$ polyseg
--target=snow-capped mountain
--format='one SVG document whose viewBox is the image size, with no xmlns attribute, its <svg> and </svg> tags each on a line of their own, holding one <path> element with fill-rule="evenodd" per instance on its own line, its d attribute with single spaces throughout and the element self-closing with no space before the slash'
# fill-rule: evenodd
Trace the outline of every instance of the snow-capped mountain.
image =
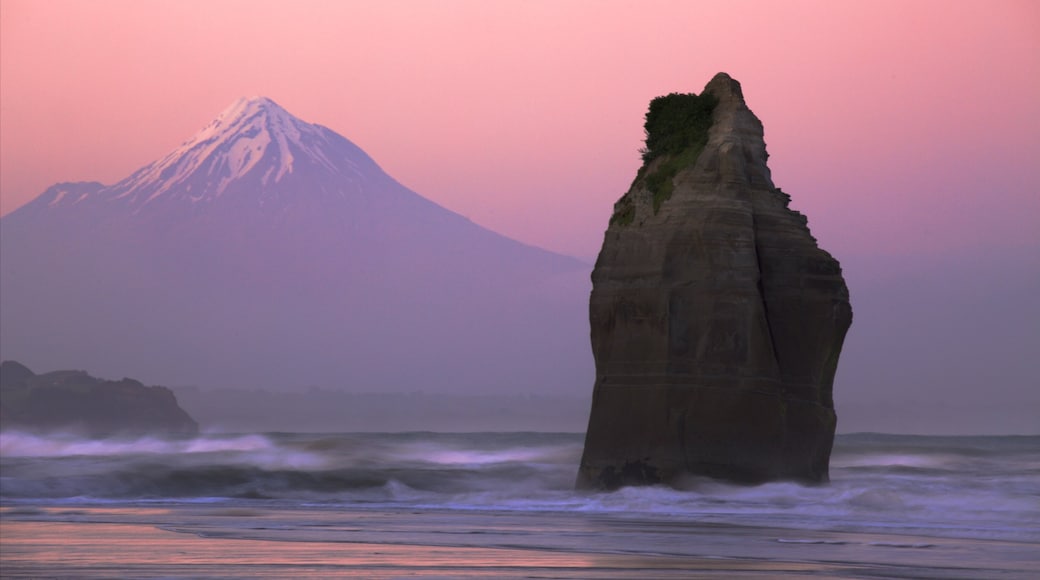
<svg viewBox="0 0 1040 580">
<path fill-rule="evenodd" d="M 246 206 L 274 211 L 315 198 L 354 200 L 373 193 L 372 189 L 397 189 L 382 196 L 401 197 L 403 193 L 366 153 L 350 141 L 327 128 L 299 120 L 266 96 L 238 99 L 190 139 L 168 154 L 110 187 L 92 183 L 60 184 L 51 188 L 24 209 L 42 205 L 52 208 L 103 206 L 108 211 L 126 211 L 138 214 L 161 214 L 168 211 L 202 213 L 215 206 L 234 204 L 236 211 Z M 404 197 L 419 198 L 408 191 Z"/>
<path fill-rule="evenodd" d="M 279 193 L 290 195 L 301 190 L 301 176 L 314 181 L 315 193 L 344 196 L 362 192 L 366 182 L 386 178 L 373 161 L 357 146 L 329 129 L 300 121 L 267 97 L 240 98 L 188 141 L 161 159 L 146 166 L 112 187 L 104 189 L 96 199 L 111 202 L 119 199 L 139 212 L 150 205 L 159 206 L 173 204 L 211 204 L 225 195 L 250 195 L 255 203 L 276 202 Z M 329 191 L 322 177 L 337 179 L 336 189 Z M 73 204 L 93 199 L 88 195 L 67 199 Z"/>
<path fill-rule="evenodd" d="M 478 391 L 489 383 L 546 390 L 572 385 L 580 394 L 591 377 L 585 305 L 589 265 L 504 238 L 410 191 L 384 172 L 363 150 L 330 129 L 298 119 L 268 98 L 256 97 L 236 101 L 180 147 L 115 184 L 59 183 L 0 221 L 0 332 L 2 356 L 43 368 L 83 368 L 101 376 L 131 375 L 154 383 L 276 387 L 318 385 L 365 390 L 373 389 Z"/>
</svg>

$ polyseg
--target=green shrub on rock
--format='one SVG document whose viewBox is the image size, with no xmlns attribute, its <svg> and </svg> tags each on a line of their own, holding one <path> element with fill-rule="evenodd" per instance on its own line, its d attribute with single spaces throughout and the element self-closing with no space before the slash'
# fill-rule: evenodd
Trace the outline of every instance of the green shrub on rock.
<svg viewBox="0 0 1040 580">
<path fill-rule="evenodd" d="M 645 116 L 645 146 L 640 151 L 643 162 L 633 185 L 640 183 L 653 194 L 653 207 L 655 215 L 663 202 L 671 197 L 673 189 L 673 180 L 679 171 L 694 164 L 707 142 L 714 109 L 719 100 L 712 94 L 672 93 L 652 100 Z M 611 224 L 627 225 L 633 221 L 635 210 L 627 193 L 615 207 L 615 213 L 610 220 Z"/>
<path fill-rule="evenodd" d="M 708 131 L 712 124 L 712 114 L 718 101 L 713 95 L 707 94 L 699 95 L 691 93 L 671 93 L 671 94 L 653 99 L 645 116 L 645 147 L 641 150 L 644 166 L 660 156 L 680 154 L 689 148 L 698 145 L 703 146 L 707 141 Z"/>
</svg>

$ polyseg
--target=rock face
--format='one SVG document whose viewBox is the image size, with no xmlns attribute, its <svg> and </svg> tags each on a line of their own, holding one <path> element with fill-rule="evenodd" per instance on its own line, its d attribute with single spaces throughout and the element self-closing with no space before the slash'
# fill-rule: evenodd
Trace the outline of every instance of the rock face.
<svg viewBox="0 0 1040 580">
<path fill-rule="evenodd" d="M 164 387 L 146 387 L 137 381 L 125 378 L 119 381 L 109 381 L 93 377 L 82 371 L 58 371 L 37 375 L 22 364 L 12 361 L 4 361 L 0 366 L 0 429 L 35 432 L 72 432 L 95 437 L 116 435 L 167 434 L 192 435 L 198 433 L 198 424 L 178 405 L 173 392 Z"/>
<path fill-rule="evenodd" d="M 750 483 L 781 479 L 826 482 L 836 420 L 831 386 L 842 344 L 853 315 L 839 263 L 816 245 L 804 216 L 788 208 L 789 198 L 771 181 L 761 123 L 746 105 L 739 82 L 720 72 L 698 98 L 709 120 L 680 146 L 654 152 L 650 144 L 665 141 L 654 132 L 677 130 L 667 124 L 652 126 L 651 114 L 667 99 L 697 96 L 680 94 L 654 100 L 647 118 L 647 161 L 628 192 L 618 202 L 594 270 L 590 304 L 591 338 L 597 373 L 590 418 L 578 479 L 578 487 L 602 487 L 675 482 L 684 475 L 706 476 Z"/>
</svg>

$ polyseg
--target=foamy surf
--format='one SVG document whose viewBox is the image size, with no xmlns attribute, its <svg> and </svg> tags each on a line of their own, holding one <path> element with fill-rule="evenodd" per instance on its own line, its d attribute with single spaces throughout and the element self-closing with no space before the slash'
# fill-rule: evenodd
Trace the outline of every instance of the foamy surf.
<svg viewBox="0 0 1040 580">
<path fill-rule="evenodd" d="M 798 530 L 900 531 L 934 536 L 1037 541 L 1040 537 L 1040 437 L 951 438 L 860 435 L 837 437 L 829 485 L 812 487 L 783 482 L 748 487 L 692 478 L 677 488 L 659 487 L 625 488 L 609 493 L 575 492 L 573 486 L 582 440 L 579 434 L 513 433 L 446 434 L 426 433 L 360 434 L 207 434 L 192 438 L 87 440 L 70 437 L 3 433 L 0 437 L 0 500 L 5 505 L 26 505 L 42 501 L 74 505 L 121 502 L 219 505 L 229 509 L 255 509 L 264 505 L 297 506 L 440 509 L 464 512 L 543 512 L 662 518 L 724 524 L 769 525 Z"/>
</svg>

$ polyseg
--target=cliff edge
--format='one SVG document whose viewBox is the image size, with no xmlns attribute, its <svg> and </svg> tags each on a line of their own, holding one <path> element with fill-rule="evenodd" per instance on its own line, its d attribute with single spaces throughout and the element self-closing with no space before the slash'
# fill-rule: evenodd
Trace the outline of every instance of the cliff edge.
<svg viewBox="0 0 1040 580">
<path fill-rule="evenodd" d="M 579 487 L 614 488 L 625 485 L 673 483 L 685 475 L 706 476 L 750 483 L 782 479 L 825 482 L 836 423 L 831 390 L 842 344 L 853 315 L 839 263 L 815 243 L 803 215 L 788 208 L 789 197 L 771 182 L 761 121 L 747 108 L 739 82 L 720 72 L 699 95 L 671 95 L 653 100 L 647 115 L 647 146 L 643 153 L 644 163 L 629 191 L 617 202 L 594 270 L 590 307 L 591 337 L 597 372 L 590 417 L 577 483 Z"/>
<path fill-rule="evenodd" d="M 14 361 L 4 361 L 0 366 L 0 429 L 33 432 L 69 432 L 95 437 L 118 435 L 166 434 L 193 435 L 198 432 L 198 425 L 178 404 L 172 391 L 164 387 L 148 387 L 135 380 L 125 378 L 119 381 L 109 381 L 93 377 L 82 371 L 57 371 L 37 375 L 23 365 Z"/>
</svg>

